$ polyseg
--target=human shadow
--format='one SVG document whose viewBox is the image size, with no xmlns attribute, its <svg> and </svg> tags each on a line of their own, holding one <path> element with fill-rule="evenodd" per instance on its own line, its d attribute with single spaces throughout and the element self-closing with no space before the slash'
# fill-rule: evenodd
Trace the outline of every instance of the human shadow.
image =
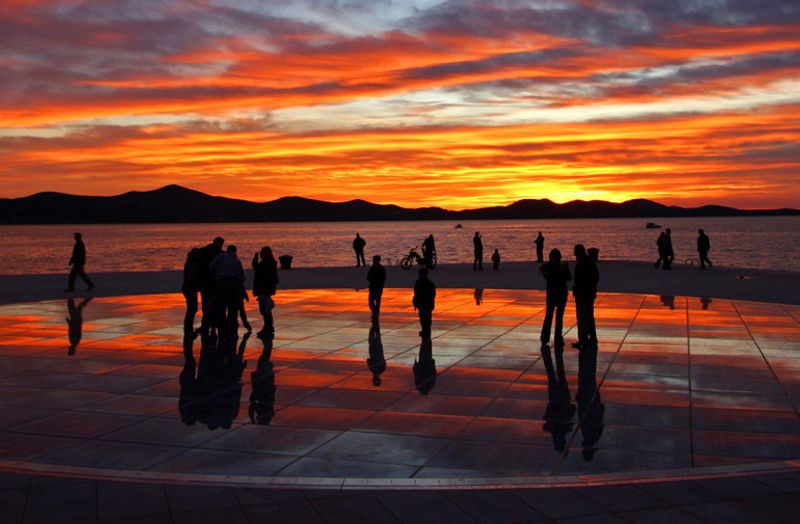
<svg viewBox="0 0 800 524">
<path fill-rule="evenodd" d="M 199 421 L 212 430 L 219 428 L 229 429 L 238 415 L 242 388 L 241 377 L 247 363 L 243 358 L 249 334 L 243 335 L 237 350 L 236 337 L 218 337 L 212 333 L 201 335 L 201 345 L 199 363 L 195 363 L 193 352 L 193 337 L 184 337 L 184 367 L 180 375 L 180 384 L 179 409 L 182 421 L 189 426 Z"/>
<path fill-rule="evenodd" d="M 437 376 L 436 364 L 432 354 L 432 341 L 430 337 L 424 337 L 421 342 L 418 357 L 415 361 L 413 367 L 413 371 L 415 386 L 421 395 L 426 395 L 432 390 L 435 385 Z"/>
<path fill-rule="evenodd" d="M 271 358 L 273 347 L 274 336 L 270 334 L 259 337 L 263 344 L 263 350 L 258 360 L 256 370 L 251 373 L 251 386 L 250 403 L 248 409 L 248 414 L 252 423 L 259 425 L 269 425 L 274 416 L 274 408 L 276 391 L 274 367 Z"/>
<path fill-rule="evenodd" d="M 578 390 L 576 400 L 578 406 L 579 426 L 582 436 L 582 456 L 587 461 L 592 460 L 597 449 L 596 445 L 602 435 L 604 427 L 604 413 L 605 409 L 597 383 L 597 349 L 583 349 L 579 355 Z"/>
<path fill-rule="evenodd" d="M 381 374 L 385 372 L 386 368 L 386 363 L 380 330 L 380 323 L 376 319 L 371 325 L 368 336 L 368 357 L 366 361 L 368 368 L 372 374 L 372 382 L 373 386 L 381 386 Z"/>
<path fill-rule="evenodd" d="M 66 320 L 68 327 L 68 335 L 69 345 L 67 353 L 71 356 L 75 354 L 78 346 L 82 338 L 83 322 L 83 310 L 94 297 L 88 297 L 83 299 L 80 303 L 76 305 L 74 297 L 67 300 L 67 315 Z"/>
<path fill-rule="evenodd" d="M 545 422 L 543 426 L 544 431 L 551 433 L 554 449 L 561 454 L 566 450 L 567 438 L 573 430 L 573 419 L 576 409 L 575 405 L 571 401 L 571 396 L 564 368 L 563 357 L 563 344 L 554 345 L 555 366 L 553 360 L 553 356 L 549 345 L 543 345 L 541 349 L 542 357 L 548 380 L 548 403 L 543 418 Z"/>
</svg>

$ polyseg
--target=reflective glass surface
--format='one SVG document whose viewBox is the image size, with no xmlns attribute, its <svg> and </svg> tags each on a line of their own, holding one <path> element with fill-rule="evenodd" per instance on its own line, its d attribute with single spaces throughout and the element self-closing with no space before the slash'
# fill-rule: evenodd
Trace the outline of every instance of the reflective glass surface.
<svg viewBox="0 0 800 524">
<path fill-rule="evenodd" d="M 0 307 L 0 459 L 69 466 L 190 473 L 314 477 L 402 478 L 509 477 L 674 469 L 800 458 L 800 307 L 738 301 L 625 294 L 600 294 L 596 306 L 599 348 L 575 350 L 574 304 L 567 305 L 563 356 L 553 348 L 543 356 L 539 339 L 544 311 L 543 291 L 439 289 L 430 343 L 421 343 L 419 322 L 408 290 L 386 289 L 378 323 L 371 323 L 366 290 L 281 290 L 276 297 L 275 336 L 248 336 L 240 326 L 237 337 L 183 336 L 184 303 L 181 294 L 62 300 Z M 263 325 L 253 300 L 246 307 L 256 331 Z"/>
</svg>

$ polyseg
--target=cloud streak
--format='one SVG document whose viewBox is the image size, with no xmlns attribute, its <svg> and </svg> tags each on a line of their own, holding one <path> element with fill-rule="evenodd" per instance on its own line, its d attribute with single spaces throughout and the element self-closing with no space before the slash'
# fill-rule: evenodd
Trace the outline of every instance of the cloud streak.
<svg viewBox="0 0 800 524">
<path fill-rule="evenodd" d="M 464 208 L 538 196 L 564 200 L 595 197 L 618 201 L 639 196 L 688 205 L 710 201 L 747 207 L 800 206 L 800 195 L 790 182 L 799 175 L 797 115 L 800 101 L 800 7 L 794 2 L 771 0 L 755 4 L 741 0 L 600 1 L 404 2 L 309 1 L 290 5 L 197 0 L 172 3 L 79 1 L 42 2 L 17 0 L 0 6 L 0 84 L 5 95 L 0 101 L 0 196 L 18 196 L 45 189 L 108 194 L 175 182 L 220 194 L 262 200 L 293 194 L 344 201 L 357 196 L 376 201 Z"/>
</svg>

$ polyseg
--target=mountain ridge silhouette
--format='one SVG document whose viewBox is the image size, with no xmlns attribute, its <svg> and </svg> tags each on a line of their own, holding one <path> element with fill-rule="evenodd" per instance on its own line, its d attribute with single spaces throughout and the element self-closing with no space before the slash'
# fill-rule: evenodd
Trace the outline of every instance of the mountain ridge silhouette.
<svg viewBox="0 0 800 524">
<path fill-rule="evenodd" d="M 262 203 L 211 195 L 178 185 L 173 184 L 149 191 L 129 191 L 115 196 L 85 196 L 54 192 L 42 192 L 19 198 L 0 198 L 0 224 L 156 223 L 253 222 L 435 220 L 585 218 L 663 218 L 689 216 L 761 216 L 800 215 L 800 210 L 787 208 L 775 209 L 745 210 L 712 204 L 691 208 L 665 205 L 642 198 L 616 203 L 598 200 L 575 200 L 561 204 L 548 199 L 522 199 L 507 205 L 454 211 L 438 207 L 405 208 L 394 204 L 377 204 L 361 199 L 354 199 L 344 202 L 330 202 L 295 196 L 288 196 Z"/>
</svg>

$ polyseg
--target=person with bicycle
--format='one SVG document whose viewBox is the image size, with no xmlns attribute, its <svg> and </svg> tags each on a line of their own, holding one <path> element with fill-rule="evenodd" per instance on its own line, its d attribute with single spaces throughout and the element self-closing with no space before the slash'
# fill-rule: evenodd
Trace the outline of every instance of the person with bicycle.
<svg viewBox="0 0 800 524">
<path fill-rule="evenodd" d="M 423 256 L 423 260 L 425 267 L 431 269 L 434 267 L 433 260 L 436 253 L 435 241 L 433 235 L 431 234 L 423 241 L 422 248 Z"/>
</svg>

